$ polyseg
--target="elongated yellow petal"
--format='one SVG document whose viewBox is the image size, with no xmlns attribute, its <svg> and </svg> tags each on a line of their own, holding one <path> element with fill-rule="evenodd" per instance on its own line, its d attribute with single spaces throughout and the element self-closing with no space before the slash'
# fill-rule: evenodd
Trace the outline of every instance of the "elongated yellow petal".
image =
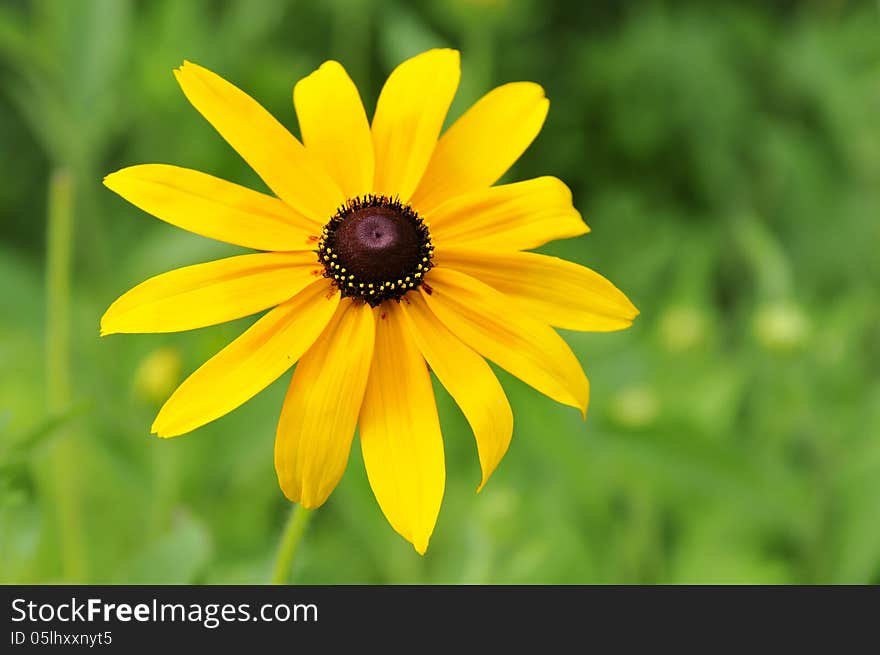
<svg viewBox="0 0 880 655">
<path fill-rule="evenodd" d="M 437 518 L 445 487 L 445 469 L 443 445 L 432 386 L 426 365 L 404 321 L 401 308 L 395 303 L 387 303 L 377 309 L 375 350 L 368 384 L 359 421 L 362 452 L 370 484 L 381 508 L 393 528 L 411 543 L 421 555 L 425 552 Z"/>
<path fill-rule="evenodd" d="M 300 503 L 308 509 L 322 505 L 340 480 L 348 462 L 350 449 L 368 378 L 373 351 L 375 327 L 372 310 L 364 303 L 341 301 L 335 315 L 318 339 L 300 360 L 295 371 L 285 400 L 278 427 L 275 445 L 275 466 L 281 488 L 291 501 Z"/>
<path fill-rule="evenodd" d="M 530 82 L 515 82 L 495 88 L 478 101 L 446 131 L 439 141 L 428 166 L 411 201 L 419 212 L 429 213 L 441 203 L 452 196 L 492 185 L 513 165 L 539 133 L 547 114 L 549 103 L 541 86 Z"/>
<path fill-rule="evenodd" d="M 409 200 L 429 162 L 460 79 L 460 60 L 458 51 L 446 49 L 436 49 L 425 52 L 402 63 L 391 73 L 380 94 L 372 124 L 372 132 L 376 161 L 374 188 L 375 193 L 399 197 L 404 203 Z"/>
<path fill-rule="evenodd" d="M 534 248 L 554 240 L 582 235 L 590 231 L 573 205 L 571 193 L 564 183 L 553 177 L 542 177 L 520 182 L 481 189 L 459 196 L 455 196 L 424 216 L 429 224 L 433 241 L 440 249 L 448 245 L 462 245 L 475 248 L 521 250 Z"/>
<path fill-rule="evenodd" d="M 476 491 L 481 490 L 507 450 L 511 439 L 513 427 L 513 416 L 508 400 L 496 376 L 483 358 L 463 343 L 440 322 L 418 294 L 408 294 L 409 303 L 400 303 L 410 328 L 412 336 L 432 370 L 462 410 L 473 431 L 477 445 L 482 472 L 482 479 Z"/>
<path fill-rule="evenodd" d="M 259 250 L 289 251 L 314 249 L 314 241 L 321 230 L 321 225 L 299 214 L 279 199 L 197 171 L 170 165 L 150 164 L 124 168 L 105 177 L 104 184 L 116 193 L 139 208 L 166 222 L 194 233 L 229 243 Z"/>
<path fill-rule="evenodd" d="M 339 294 L 331 290 L 329 281 L 322 279 L 315 282 L 291 299 L 267 313 L 239 337 L 200 367 L 182 383 L 161 409 L 152 426 L 152 431 L 162 437 L 173 437 L 193 430 L 230 412 L 261 391 L 291 367 L 316 340 L 330 320 L 339 302 Z"/>
<path fill-rule="evenodd" d="M 356 197 L 369 193 L 372 188 L 374 168 L 373 144 L 369 123 L 358 90 L 342 66 L 337 61 L 327 61 L 311 74 L 298 82 L 294 89 L 293 98 L 304 144 L 321 162 L 347 197 Z"/>
<path fill-rule="evenodd" d="M 630 326 L 638 311 L 625 295 L 608 280 L 593 270 L 559 258 L 528 252 L 491 252 L 468 248 L 447 248 L 437 253 L 436 264 L 465 273 L 485 283 L 513 299 L 529 314 L 557 327 L 582 331 L 610 331 L 624 329 Z"/>
<path fill-rule="evenodd" d="M 419 290 L 429 307 L 451 332 L 476 351 L 547 396 L 564 404 L 579 408 L 585 416 L 589 398 L 589 383 L 577 359 L 562 338 L 545 323 L 528 315 L 503 294 L 467 275 L 447 268 L 436 267 L 425 278 L 433 293 L 428 293 L 424 286 Z"/>
<path fill-rule="evenodd" d="M 211 71 L 190 62 L 186 62 L 174 73 L 184 93 L 190 102 L 254 170 L 274 193 L 301 213 L 323 225 L 345 199 L 341 190 L 321 165 L 319 160 L 310 154 L 293 135 L 253 98 Z"/>
<path fill-rule="evenodd" d="M 101 319 L 101 335 L 117 333 L 149 333 L 182 331 L 219 323 L 250 315 L 278 304 L 292 297 L 314 280 L 321 268 L 312 252 L 303 251 L 288 253 L 260 253 L 237 256 L 173 270 L 149 279 L 128 291 L 112 304 Z"/>
</svg>

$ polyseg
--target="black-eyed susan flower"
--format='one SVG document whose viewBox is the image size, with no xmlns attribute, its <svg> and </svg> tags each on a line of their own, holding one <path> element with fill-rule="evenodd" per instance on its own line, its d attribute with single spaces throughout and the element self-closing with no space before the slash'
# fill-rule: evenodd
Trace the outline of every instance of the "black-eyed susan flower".
<svg viewBox="0 0 880 655">
<path fill-rule="evenodd" d="M 416 56 L 394 69 L 383 88 L 370 123 L 356 88 L 339 62 L 329 61 L 294 86 L 293 99 L 303 141 L 298 140 L 250 96 L 208 70 L 188 62 L 174 72 L 187 98 L 259 175 L 274 195 L 257 192 L 194 170 L 166 165 L 133 166 L 107 176 L 104 184 L 133 204 L 169 223 L 204 236 L 261 251 L 178 269 L 147 280 L 116 300 L 101 319 L 102 334 L 189 330 L 269 310 L 241 335 L 187 378 L 162 407 L 151 429 L 162 438 L 187 433 L 237 408 L 296 364 L 276 431 L 275 465 L 280 485 L 287 498 L 312 509 L 325 502 L 344 472 L 356 426 L 369 480 L 379 504 L 392 527 L 424 554 L 438 515 L 445 484 L 444 448 L 428 367 L 460 406 L 475 435 L 484 485 L 509 446 L 513 422 L 510 405 L 486 358 L 557 401 L 586 412 L 590 388 L 580 363 L 553 327 L 587 331 L 617 330 L 629 326 L 638 312 L 623 294 L 595 271 L 563 260 L 527 251 L 553 240 L 588 232 L 564 183 L 552 176 L 493 186 L 532 142 L 544 123 L 549 104 L 541 87 L 531 82 L 508 83 L 489 92 L 440 135 L 460 74 L 458 52 L 440 48 Z"/>
</svg>

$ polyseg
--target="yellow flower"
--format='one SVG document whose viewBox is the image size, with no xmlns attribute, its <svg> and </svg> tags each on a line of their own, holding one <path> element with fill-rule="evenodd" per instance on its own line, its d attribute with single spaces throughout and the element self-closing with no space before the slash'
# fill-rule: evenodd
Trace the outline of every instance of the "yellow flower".
<svg viewBox="0 0 880 655">
<path fill-rule="evenodd" d="M 151 429 L 162 438 L 184 434 L 234 410 L 296 364 L 277 429 L 274 466 L 286 497 L 310 509 L 323 504 L 344 473 L 356 425 L 368 476 L 377 501 L 393 528 L 424 554 L 437 518 L 445 486 L 444 450 L 428 365 L 458 404 L 474 431 L 484 484 L 508 448 L 513 422 L 509 403 L 486 358 L 555 400 L 586 412 L 590 387 L 577 358 L 552 327 L 586 331 L 607 331 L 628 328 L 638 311 L 620 291 L 593 270 L 553 257 L 526 252 L 550 241 L 588 233 L 564 183 L 550 176 L 492 187 L 526 149 L 542 128 L 549 104 L 540 85 L 528 82 L 507 83 L 486 94 L 440 136 L 441 129 L 460 80 L 459 53 L 437 48 L 398 65 L 386 81 L 370 124 L 354 84 L 340 64 L 330 60 L 294 86 L 293 99 L 302 135 L 301 143 L 250 96 L 205 68 L 187 62 L 174 73 L 187 98 L 268 185 L 274 197 L 193 170 L 166 165 L 131 166 L 105 177 L 106 186 L 143 210 L 167 222 L 200 235 L 261 251 L 174 270 L 147 280 L 116 300 L 101 319 L 102 334 L 182 331 L 268 311 L 245 332 L 186 379 L 162 407 Z"/>
</svg>

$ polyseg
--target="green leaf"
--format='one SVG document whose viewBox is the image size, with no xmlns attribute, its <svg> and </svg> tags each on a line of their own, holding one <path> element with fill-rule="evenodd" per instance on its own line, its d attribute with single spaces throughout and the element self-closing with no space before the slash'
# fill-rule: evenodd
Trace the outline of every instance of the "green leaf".
<svg viewBox="0 0 880 655">
<path fill-rule="evenodd" d="M 174 517 L 170 530 L 165 534 L 134 553 L 133 557 L 116 573 L 115 580 L 116 584 L 194 584 L 207 564 L 212 551 L 211 537 L 207 527 L 186 512 L 180 511 Z"/>
</svg>

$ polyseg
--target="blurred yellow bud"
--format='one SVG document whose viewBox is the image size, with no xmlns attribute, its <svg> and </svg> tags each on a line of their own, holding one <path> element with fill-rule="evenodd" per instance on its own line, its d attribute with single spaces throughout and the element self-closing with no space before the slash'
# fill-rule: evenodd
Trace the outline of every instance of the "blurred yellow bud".
<svg viewBox="0 0 880 655">
<path fill-rule="evenodd" d="M 808 336 L 810 325 L 809 319 L 798 304 L 788 301 L 765 304 L 755 312 L 752 322 L 752 330 L 755 337 L 761 345 L 770 350 L 785 351 L 791 351 L 804 344 Z"/>
<path fill-rule="evenodd" d="M 651 424 L 657 419 L 660 409 L 660 402 L 655 392 L 650 388 L 644 385 L 636 385 L 624 389 L 617 393 L 612 400 L 610 407 L 611 417 L 620 424 L 629 428 L 642 428 Z"/>
<path fill-rule="evenodd" d="M 699 346 L 705 342 L 708 332 L 709 322 L 705 312 L 696 306 L 690 305 L 676 305 L 665 311 L 660 320 L 660 333 L 663 344 L 670 351 L 679 352 L 689 350 Z"/>
<path fill-rule="evenodd" d="M 156 403 L 164 402 L 180 380 L 182 365 L 181 357 L 177 349 L 165 346 L 157 349 L 148 354 L 141 362 L 136 372 L 134 380 L 134 389 L 137 396 L 144 400 Z"/>
</svg>

